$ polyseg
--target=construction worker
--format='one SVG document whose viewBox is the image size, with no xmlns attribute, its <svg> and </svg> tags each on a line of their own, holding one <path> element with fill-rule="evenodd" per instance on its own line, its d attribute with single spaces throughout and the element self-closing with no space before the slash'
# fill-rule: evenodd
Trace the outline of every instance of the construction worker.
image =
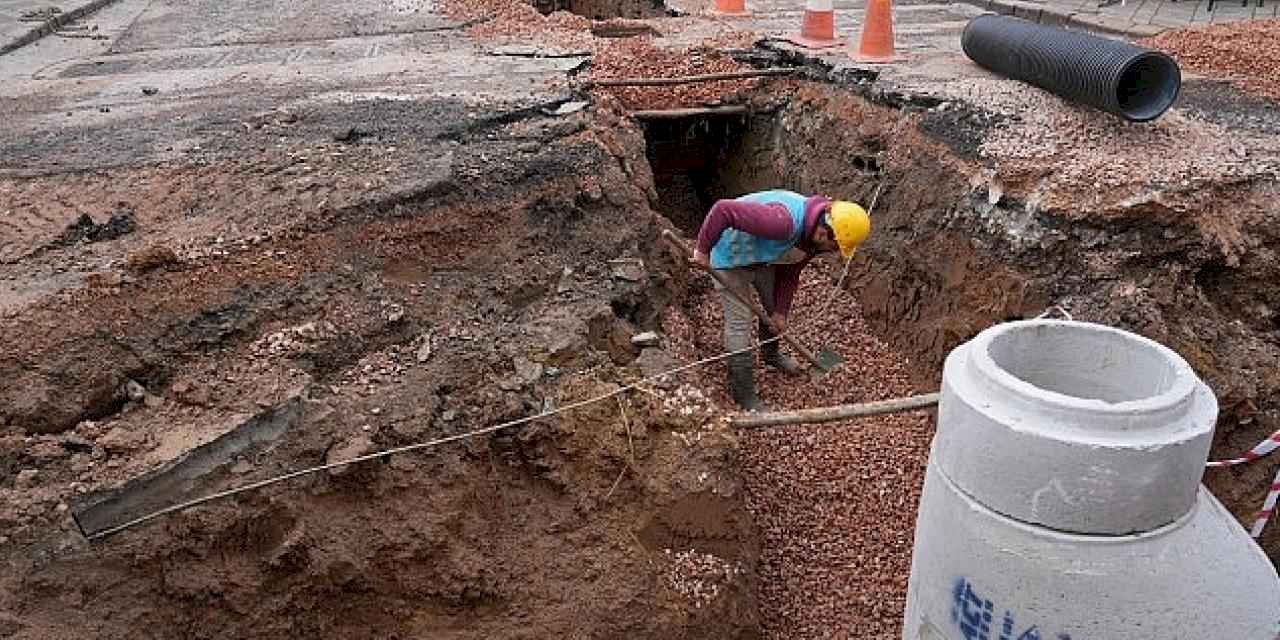
<svg viewBox="0 0 1280 640">
<path fill-rule="evenodd" d="M 717 271 L 744 300 L 753 288 L 760 297 L 761 304 L 779 330 L 784 332 L 801 271 L 815 255 L 837 251 L 848 259 L 870 233 L 870 219 L 865 210 L 853 202 L 835 201 L 820 195 L 808 196 L 784 190 L 770 190 L 718 201 L 712 206 L 701 227 L 692 259 L 698 268 Z M 736 403 L 748 412 L 765 410 L 756 393 L 753 378 L 754 353 L 748 351 L 728 357 L 727 362 L 729 387 Z M 717 281 L 724 308 L 723 339 L 726 351 L 740 351 L 751 346 L 751 324 L 755 314 L 726 293 Z M 766 365 L 791 374 L 799 372 L 799 364 L 779 350 L 780 341 L 775 340 L 760 347 Z M 764 322 L 759 322 L 762 342 L 774 337 Z"/>
</svg>

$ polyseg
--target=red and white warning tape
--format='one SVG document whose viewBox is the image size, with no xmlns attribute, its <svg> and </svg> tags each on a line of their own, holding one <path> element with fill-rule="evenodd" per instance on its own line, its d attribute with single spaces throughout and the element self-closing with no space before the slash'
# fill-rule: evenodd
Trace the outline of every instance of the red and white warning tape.
<svg viewBox="0 0 1280 640">
<path fill-rule="evenodd" d="M 1213 468 L 1234 466 L 1251 462 L 1259 459 L 1271 453 L 1280 447 L 1280 430 L 1238 458 L 1207 462 L 1206 466 Z M 1262 508 L 1258 513 L 1251 530 L 1251 536 L 1256 539 L 1260 537 L 1276 508 L 1277 502 L 1280 498 L 1280 470 L 1271 484 Z"/>
<path fill-rule="evenodd" d="M 1239 458 L 1217 461 L 1211 461 L 1207 463 L 1207 467 L 1222 467 L 1233 466 L 1250 462 L 1258 459 L 1271 453 L 1280 447 L 1280 431 L 1278 431 Z"/>
<path fill-rule="evenodd" d="M 1275 510 L 1278 498 L 1280 498 L 1280 471 L 1278 471 L 1264 502 L 1262 510 L 1258 513 L 1251 531 L 1251 536 L 1256 539 L 1260 537 L 1266 525 L 1272 516 Z"/>
</svg>

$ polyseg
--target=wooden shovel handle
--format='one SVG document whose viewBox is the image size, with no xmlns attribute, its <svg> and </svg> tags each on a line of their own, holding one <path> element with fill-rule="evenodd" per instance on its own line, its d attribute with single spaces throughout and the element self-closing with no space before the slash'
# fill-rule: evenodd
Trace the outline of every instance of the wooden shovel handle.
<svg viewBox="0 0 1280 640">
<path fill-rule="evenodd" d="M 710 269 L 710 274 L 721 284 L 731 297 L 748 308 L 772 331 L 775 336 L 779 336 L 806 359 L 819 369 L 823 368 L 822 362 L 809 350 L 787 333 L 780 331 L 764 309 L 755 301 L 741 295 L 714 269 Z M 670 230 L 664 230 L 661 236 L 687 259 L 691 259 L 693 254 L 692 250 Z"/>
</svg>

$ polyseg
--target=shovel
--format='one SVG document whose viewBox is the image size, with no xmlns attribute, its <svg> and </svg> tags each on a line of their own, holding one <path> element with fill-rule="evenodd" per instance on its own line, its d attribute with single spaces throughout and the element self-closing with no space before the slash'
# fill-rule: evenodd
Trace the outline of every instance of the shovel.
<svg viewBox="0 0 1280 640">
<path fill-rule="evenodd" d="M 793 338 L 790 334 L 780 331 L 760 304 L 749 297 L 742 296 L 713 268 L 710 273 L 736 301 L 750 309 L 776 336 L 780 336 L 784 340 L 823 374 L 828 373 L 843 363 L 843 358 L 836 352 L 826 349 L 816 355 Z M 687 260 L 691 260 L 693 252 L 671 230 L 664 230 L 661 236 Z"/>
</svg>

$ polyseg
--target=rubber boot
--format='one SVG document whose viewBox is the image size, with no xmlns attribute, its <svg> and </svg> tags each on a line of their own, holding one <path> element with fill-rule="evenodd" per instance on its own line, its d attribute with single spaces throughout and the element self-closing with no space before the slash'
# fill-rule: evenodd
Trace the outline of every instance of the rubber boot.
<svg viewBox="0 0 1280 640">
<path fill-rule="evenodd" d="M 730 391 L 735 402 L 745 411 L 754 412 L 766 411 L 767 409 L 756 393 L 753 378 L 754 358 L 752 353 L 736 354 L 730 357 L 727 364 Z"/>
<path fill-rule="evenodd" d="M 762 356 L 766 365 L 788 374 L 796 374 L 800 372 L 800 364 L 789 356 L 780 351 L 780 340 L 769 341 L 775 336 L 764 322 L 759 322 L 759 329 L 762 341 L 761 350 Z"/>
</svg>

